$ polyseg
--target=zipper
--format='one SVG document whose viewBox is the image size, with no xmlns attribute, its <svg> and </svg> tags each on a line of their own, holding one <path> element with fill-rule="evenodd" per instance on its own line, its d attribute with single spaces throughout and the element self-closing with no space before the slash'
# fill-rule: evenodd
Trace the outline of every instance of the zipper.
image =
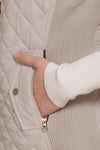
<svg viewBox="0 0 100 150">
<path fill-rule="evenodd" d="M 48 117 L 50 116 L 46 116 L 41 118 L 42 124 L 42 132 L 46 132 L 48 129 L 47 125 Z M 46 58 L 46 50 L 44 48 L 43 53 L 43 58 Z"/>
<path fill-rule="evenodd" d="M 47 124 L 48 116 L 44 116 L 46 117 L 42 117 L 42 132 L 47 132 L 48 128 Z"/>
<path fill-rule="evenodd" d="M 48 128 L 47 123 L 49 115 L 43 117 L 40 112 L 40 110 L 36 102 L 35 102 L 38 115 L 39 115 L 39 119 L 41 126 L 41 131 L 43 132 L 47 132 Z M 43 50 L 43 58 L 46 58 L 46 50 Z"/>
<path fill-rule="evenodd" d="M 40 112 L 40 110 L 36 102 L 35 103 L 36 107 L 34 107 L 38 110 L 36 112 L 39 117 L 39 120 L 41 127 L 40 127 L 42 132 L 47 132 L 48 130 L 47 122 L 48 120 L 49 115 L 43 117 Z"/>
</svg>

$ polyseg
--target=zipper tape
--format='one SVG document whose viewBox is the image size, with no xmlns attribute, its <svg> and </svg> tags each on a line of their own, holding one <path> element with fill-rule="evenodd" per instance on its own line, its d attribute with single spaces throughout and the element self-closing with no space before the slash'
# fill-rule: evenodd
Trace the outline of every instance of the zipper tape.
<svg viewBox="0 0 100 150">
<path fill-rule="evenodd" d="M 46 132 L 48 130 L 47 123 L 48 119 L 48 115 L 46 116 L 41 118 L 42 122 L 42 132 Z M 46 50 L 44 48 L 43 53 L 43 58 L 46 58 Z"/>
</svg>

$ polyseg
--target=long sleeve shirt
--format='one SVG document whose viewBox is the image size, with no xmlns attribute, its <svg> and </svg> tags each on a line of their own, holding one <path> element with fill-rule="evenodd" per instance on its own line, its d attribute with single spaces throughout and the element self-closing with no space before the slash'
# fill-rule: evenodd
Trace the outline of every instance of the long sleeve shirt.
<svg viewBox="0 0 100 150">
<path fill-rule="evenodd" d="M 79 95 L 90 93 L 96 89 L 100 88 L 100 2 L 97 0 L 96 2 L 92 1 L 90 3 L 87 1 L 78 1 L 80 2 L 72 1 L 68 2 L 64 0 L 62 1 L 58 0 L 52 23 L 47 45 L 47 58 L 52 61 L 47 65 L 45 72 L 44 83 L 45 81 L 45 88 L 48 95 L 53 102 L 59 107 L 63 107 L 69 100 L 73 99 L 73 100 Z"/>
</svg>

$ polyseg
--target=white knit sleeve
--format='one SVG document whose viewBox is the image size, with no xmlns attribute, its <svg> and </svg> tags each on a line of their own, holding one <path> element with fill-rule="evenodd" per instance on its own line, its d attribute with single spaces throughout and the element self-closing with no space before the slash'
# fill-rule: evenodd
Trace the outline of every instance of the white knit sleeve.
<svg viewBox="0 0 100 150">
<path fill-rule="evenodd" d="M 53 62 L 51 62 L 46 66 L 44 78 L 44 82 L 46 91 L 49 97 L 52 101 L 53 103 L 59 107 L 63 107 L 70 99 L 75 99 L 77 95 L 87 94 L 91 92 L 96 89 L 100 88 L 100 51 L 97 51 L 72 63 L 68 64 L 69 63 L 64 63 L 60 65 L 57 64 Z"/>
</svg>

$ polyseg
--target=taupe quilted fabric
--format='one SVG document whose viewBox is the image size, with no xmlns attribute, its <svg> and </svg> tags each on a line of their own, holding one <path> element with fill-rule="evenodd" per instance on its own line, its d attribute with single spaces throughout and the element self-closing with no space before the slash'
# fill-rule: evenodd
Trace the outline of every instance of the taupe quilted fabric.
<svg viewBox="0 0 100 150">
<path fill-rule="evenodd" d="M 46 1 L 47 0 L 29 0 L 14 0 L 2 0 L 2 12 L 1 28 L 0 55 L 0 150 L 47 150 L 51 149 L 48 140 L 47 135 L 41 131 L 41 125 L 39 115 L 38 116 L 39 111 L 36 107 L 34 97 L 32 97 L 32 91 L 31 82 L 33 75 L 34 70 L 30 67 L 25 66 L 20 64 L 13 59 L 14 52 L 21 50 L 34 55 L 43 57 L 43 51 L 46 41 L 46 37 L 48 32 L 50 21 L 51 16 L 52 18 L 52 13 L 50 8 L 54 7 L 54 3 L 50 0 Z M 19 92 L 16 96 L 13 92 L 16 88 Z"/>
</svg>

